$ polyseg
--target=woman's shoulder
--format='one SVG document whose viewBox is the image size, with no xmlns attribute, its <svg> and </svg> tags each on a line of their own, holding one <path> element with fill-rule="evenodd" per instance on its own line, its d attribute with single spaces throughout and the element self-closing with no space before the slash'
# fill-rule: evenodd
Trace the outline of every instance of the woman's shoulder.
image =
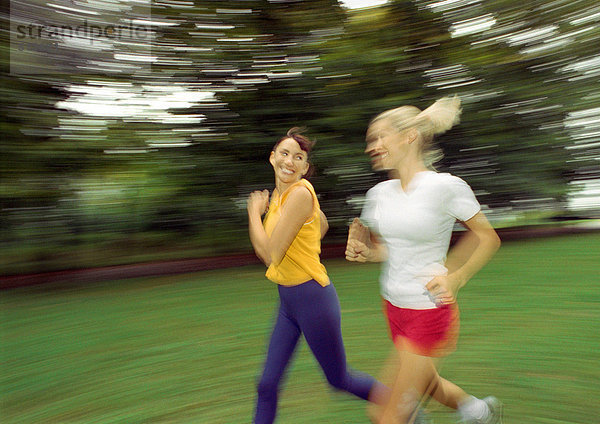
<svg viewBox="0 0 600 424">
<path fill-rule="evenodd" d="M 374 195 L 387 192 L 389 190 L 393 189 L 394 184 L 396 184 L 398 180 L 392 179 L 388 180 L 387 180 L 380 182 L 371 188 L 367 191 L 367 194 Z"/>
<path fill-rule="evenodd" d="M 473 190 L 469 184 L 464 180 L 462 178 L 449 173 L 432 173 L 433 178 L 430 179 L 429 187 L 433 188 L 438 193 L 442 196 L 470 196 Z"/>
<path fill-rule="evenodd" d="M 290 213 L 302 216 L 309 220 L 318 208 L 315 208 L 316 200 L 316 195 L 306 185 L 297 183 L 287 189 L 281 200 L 281 204 L 286 214 Z"/>
<path fill-rule="evenodd" d="M 309 200 L 311 197 L 316 196 L 314 189 L 311 183 L 304 179 L 302 179 L 295 183 L 286 190 L 281 197 L 281 203 L 285 202 L 287 199 L 291 198 L 303 200 Z"/>
<path fill-rule="evenodd" d="M 315 190 L 313 186 L 307 179 L 303 178 L 297 183 L 300 186 L 306 187 L 311 193 L 315 193 Z"/>
<path fill-rule="evenodd" d="M 431 179 L 436 182 L 439 183 L 451 185 L 457 185 L 467 184 L 463 179 L 450 173 L 442 172 L 431 172 L 429 174 Z"/>
</svg>

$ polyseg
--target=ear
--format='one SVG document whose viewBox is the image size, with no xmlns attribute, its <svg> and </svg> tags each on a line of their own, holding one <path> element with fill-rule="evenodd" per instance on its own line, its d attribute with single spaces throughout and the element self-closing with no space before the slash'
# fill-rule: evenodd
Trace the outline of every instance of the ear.
<svg viewBox="0 0 600 424">
<path fill-rule="evenodd" d="M 274 155 L 275 157 L 275 152 L 273 151 L 271 151 L 269 159 L 269 161 L 274 168 L 275 164 L 275 160 Z"/>
<path fill-rule="evenodd" d="M 310 163 L 306 162 L 304 169 L 302 173 L 303 178 L 308 172 L 310 167 Z"/>
<path fill-rule="evenodd" d="M 411 128 L 407 130 L 407 138 L 408 144 L 411 144 L 418 139 L 419 135 L 419 131 L 415 128 Z"/>
</svg>

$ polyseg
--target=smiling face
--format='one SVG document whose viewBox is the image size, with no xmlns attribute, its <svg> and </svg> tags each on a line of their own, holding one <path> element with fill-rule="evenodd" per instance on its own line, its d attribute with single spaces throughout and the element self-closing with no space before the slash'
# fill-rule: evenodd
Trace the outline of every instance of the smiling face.
<svg viewBox="0 0 600 424">
<path fill-rule="evenodd" d="M 412 140 L 409 130 L 399 132 L 392 127 L 387 119 L 381 119 L 374 122 L 369 126 L 366 137 L 366 144 L 365 153 L 370 156 L 373 170 L 378 171 L 393 169 L 398 168 L 400 161 L 407 156 Z"/>
<path fill-rule="evenodd" d="M 270 162 L 274 168 L 276 179 L 285 184 L 289 184 L 298 181 L 307 173 L 309 168 L 308 157 L 308 153 L 301 149 L 300 145 L 291 137 L 282 140 L 271 153 L 270 158 Z"/>
</svg>

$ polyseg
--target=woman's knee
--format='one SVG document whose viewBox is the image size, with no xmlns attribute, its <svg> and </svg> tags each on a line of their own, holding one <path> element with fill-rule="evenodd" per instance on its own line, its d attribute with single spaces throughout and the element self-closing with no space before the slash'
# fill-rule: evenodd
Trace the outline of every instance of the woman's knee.
<svg viewBox="0 0 600 424">
<path fill-rule="evenodd" d="M 327 376 L 327 381 L 333 389 L 347 392 L 365 400 L 370 400 L 370 395 L 374 386 L 377 382 L 369 375 L 353 371 L 349 371 L 343 374 L 335 374 Z"/>
<path fill-rule="evenodd" d="M 349 386 L 348 380 L 349 382 L 349 376 L 347 375 L 327 375 L 326 377 L 328 382 L 331 387 L 337 390 L 343 391 L 347 391 L 347 390 Z"/>
<path fill-rule="evenodd" d="M 278 381 L 274 380 L 274 379 L 263 376 L 258 383 L 256 389 L 259 396 L 263 397 L 276 396 L 278 389 Z"/>
</svg>

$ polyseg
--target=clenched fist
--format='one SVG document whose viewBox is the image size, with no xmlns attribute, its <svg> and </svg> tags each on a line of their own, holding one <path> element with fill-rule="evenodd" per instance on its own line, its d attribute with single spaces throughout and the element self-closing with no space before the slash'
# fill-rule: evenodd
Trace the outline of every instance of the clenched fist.
<svg viewBox="0 0 600 424">
<path fill-rule="evenodd" d="M 262 216 L 267 210 L 269 205 L 269 191 L 265 189 L 261 191 L 255 191 L 250 194 L 247 201 L 247 209 L 249 213 L 257 213 Z"/>
<path fill-rule="evenodd" d="M 359 218 L 354 218 L 349 228 L 348 240 L 345 253 L 346 261 L 366 262 L 370 250 L 368 246 L 370 235 L 369 229 L 363 225 Z"/>
</svg>

